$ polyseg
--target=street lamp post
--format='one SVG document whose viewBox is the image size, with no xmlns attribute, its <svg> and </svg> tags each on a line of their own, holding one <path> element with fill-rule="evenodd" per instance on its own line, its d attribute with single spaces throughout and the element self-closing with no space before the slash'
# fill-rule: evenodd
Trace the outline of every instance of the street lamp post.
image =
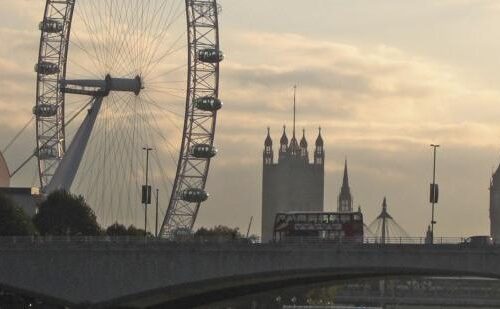
<svg viewBox="0 0 500 309">
<path fill-rule="evenodd" d="M 430 201 L 432 205 L 431 226 L 430 243 L 433 244 L 434 242 L 434 225 L 436 224 L 435 217 L 435 205 L 438 201 L 438 190 L 437 186 L 435 182 L 436 166 L 436 151 L 439 146 L 440 148 L 440 145 L 436 144 L 432 144 L 430 145 L 433 149 L 433 179 L 430 191 Z"/>
<path fill-rule="evenodd" d="M 145 186 L 143 189 L 143 193 L 142 200 L 144 204 L 144 208 L 145 220 L 144 226 L 145 236 L 147 235 L 147 207 L 151 202 L 151 190 L 149 186 L 148 180 L 149 168 L 149 152 L 153 150 L 153 148 L 147 147 L 142 147 L 144 148 L 142 149 L 146 151 L 146 161 L 145 182 Z"/>
<path fill-rule="evenodd" d="M 158 216 L 159 198 L 159 189 L 156 189 L 156 206 L 155 223 L 155 237 L 158 237 Z"/>
</svg>

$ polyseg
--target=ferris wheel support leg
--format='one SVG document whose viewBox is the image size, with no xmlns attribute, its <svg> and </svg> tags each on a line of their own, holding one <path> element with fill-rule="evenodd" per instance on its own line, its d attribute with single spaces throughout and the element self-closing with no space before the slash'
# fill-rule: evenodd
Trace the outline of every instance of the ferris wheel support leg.
<svg viewBox="0 0 500 309">
<path fill-rule="evenodd" d="M 102 104 L 103 97 L 94 97 L 92 106 L 89 110 L 87 115 L 75 135 L 69 147 L 55 172 L 55 173 L 50 182 L 43 190 L 44 193 L 49 194 L 54 191 L 59 190 L 64 190 L 69 191 L 71 187 L 79 167 L 89 139 Z"/>
</svg>

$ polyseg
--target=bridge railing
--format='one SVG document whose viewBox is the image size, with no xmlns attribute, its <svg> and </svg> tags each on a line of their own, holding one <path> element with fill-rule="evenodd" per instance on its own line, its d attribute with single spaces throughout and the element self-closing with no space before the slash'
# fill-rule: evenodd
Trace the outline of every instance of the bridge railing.
<svg viewBox="0 0 500 309">
<path fill-rule="evenodd" d="M 45 243 L 109 243 L 148 243 L 152 244 L 169 243 L 176 243 L 180 242 L 187 243 L 229 243 L 252 244 L 261 244 L 260 240 L 256 238 L 249 239 L 245 238 L 236 238 L 224 236 L 186 237 L 174 240 L 140 236 L 10 236 L 8 237 L 0 237 L 0 244 Z M 323 239 L 316 237 L 290 237 L 275 243 L 306 244 L 357 244 L 380 245 L 401 244 L 430 245 L 424 237 L 392 237 L 383 239 L 379 237 L 351 238 L 327 239 Z M 466 238 L 460 237 L 435 237 L 433 245 L 458 244 L 466 244 Z"/>
<path fill-rule="evenodd" d="M 431 244 L 425 237 L 391 237 L 383 239 L 380 237 L 364 237 L 364 243 L 371 244 Z M 465 243 L 466 238 L 462 237 L 435 237 L 432 244 L 457 244 Z"/>
<path fill-rule="evenodd" d="M 134 243 L 134 244 L 141 243 L 159 244 L 168 243 L 177 243 L 181 242 L 190 243 L 243 243 L 260 243 L 259 239 L 236 238 L 223 236 L 219 237 L 215 236 L 193 237 L 184 237 L 177 240 L 157 238 L 149 236 L 146 237 L 142 236 L 4 236 L 0 238 L 0 244 L 30 244 L 55 243 L 95 243 L 110 244 L 115 243 L 119 244 Z"/>
<path fill-rule="evenodd" d="M 279 243 L 294 243 L 307 244 L 324 243 L 347 244 L 373 244 L 371 245 L 397 244 L 431 245 L 466 244 L 466 238 L 462 237 L 435 237 L 432 244 L 424 237 L 387 237 L 384 239 L 380 237 L 367 237 L 361 238 L 357 237 L 353 238 L 346 237 L 333 239 L 326 239 L 315 237 L 287 237 L 287 238 L 280 240 Z"/>
</svg>

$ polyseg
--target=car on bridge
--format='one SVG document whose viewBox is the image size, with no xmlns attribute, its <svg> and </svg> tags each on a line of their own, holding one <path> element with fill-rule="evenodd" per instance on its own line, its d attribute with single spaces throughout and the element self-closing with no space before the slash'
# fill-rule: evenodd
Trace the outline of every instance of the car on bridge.
<svg viewBox="0 0 500 309">
<path fill-rule="evenodd" d="M 472 236 L 466 239 L 465 240 L 463 244 L 470 247 L 476 247 L 493 246 L 494 244 L 493 240 L 491 236 L 487 236 L 480 235 L 476 236 Z"/>
</svg>

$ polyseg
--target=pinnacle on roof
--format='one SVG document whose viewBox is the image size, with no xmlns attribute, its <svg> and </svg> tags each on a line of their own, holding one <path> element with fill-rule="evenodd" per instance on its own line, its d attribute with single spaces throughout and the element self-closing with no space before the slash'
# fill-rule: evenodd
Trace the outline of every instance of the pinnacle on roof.
<svg viewBox="0 0 500 309">
<path fill-rule="evenodd" d="M 289 152 L 291 152 L 293 154 L 299 154 L 299 153 L 300 150 L 299 145 L 295 136 L 293 136 L 290 142 L 289 148 Z"/>
<path fill-rule="evenodd" d="M 288 144 L 288 139 L 286 133 L 286 127 L 284 124 L 283 128 L 283 132 L 282 136 L 280 140 L 280 144 L 282 145 L 284 144 Z"/>
<path fill-rule="evenodd" d="M 319 127 L 319 131 L 318 136 L 316 140 L 316 146 L 323 146 L 323 140 L 321 134 L 321 127 Z"/>
<path fill-rule="evenodd" d="M 308 145 L 305 137 L 305 129 L 303 129 L 303 134 L 302 138 L 300 142 L 300 147 L 303 148 L 307 148 Z"/>
<path fill-rule="evenodd" d="M 272 146 L 272 140 L 270 136 L 270 129 L 268 126 L 267 131 L 267 136 L 265 140 L 265 146 Z"/>
</svg>

